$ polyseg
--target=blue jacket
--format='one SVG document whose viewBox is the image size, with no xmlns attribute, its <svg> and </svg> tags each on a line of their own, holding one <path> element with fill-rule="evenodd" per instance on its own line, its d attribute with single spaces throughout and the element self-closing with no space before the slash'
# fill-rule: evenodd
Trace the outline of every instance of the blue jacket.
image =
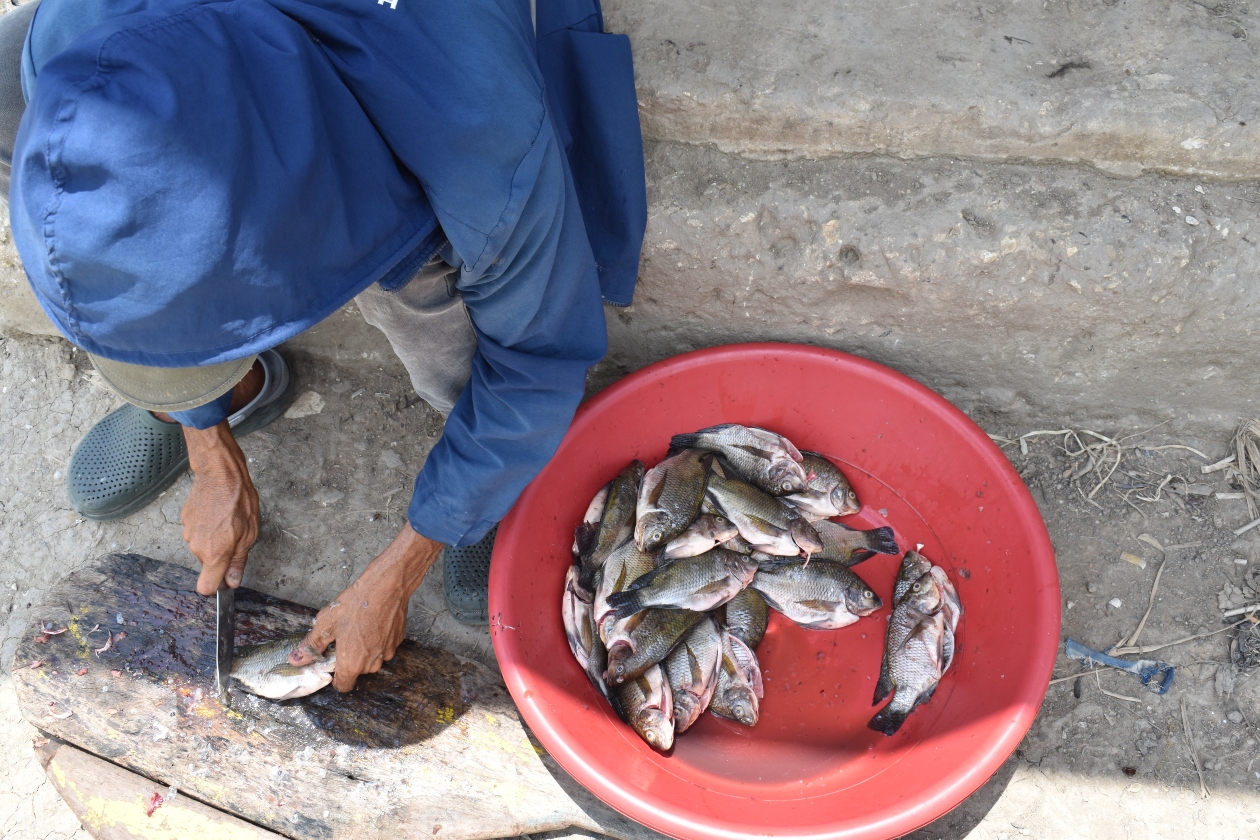
<svg viewBox="0 0 1260 840">
<path fill-rule="evenodd" d="M 178 366 L 226 361 L 276 345 L 330 315 L 370 283 L 396 287 L 439 248 L 460 267 L 458 282 L 479 339 L 471 377 L 416 482 L 408 519 L 419 533 L 456 546 L 475 542 L 499 519 L 558 446 L 583 392 L 586 371 L 607 350 L 601 302 L 630 303 L 646 216 L 642 156 L 627 39 L 603 34 L 597 0 L 537 0 L 537 39 L 526 2 L 508 0 L 43 0 L 28 40 L 23 82 L 30 98 L 15 150 L 10 205 L 15 241 L 41 305 L 68 338 L 93 353 L 139 364 Z"/>
</svg>

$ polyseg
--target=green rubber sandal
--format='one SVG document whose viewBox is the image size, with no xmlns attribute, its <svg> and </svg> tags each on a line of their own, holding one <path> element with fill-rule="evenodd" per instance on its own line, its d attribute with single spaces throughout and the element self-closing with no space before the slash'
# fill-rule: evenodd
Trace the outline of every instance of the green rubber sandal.
<svg viewBox="0 0 1260 840">
<path fill-rule="evenodd" d="M 446 547 L 443 551 L 443 582 L 448 609 L 456 620 L 467 625 L 488 625 L 488 585 L 491 556 L 498 526 L 496 525 L 483 539 L 472 545 L 460 548 Z"/>
<path fill-rule="evenodd" d="M 108 415 L 91 429 L 73 453 L 67 471 L 67 490 L 72 505 L 84 518 L 95 521 L 109 521 L 122 518 L 144 507 L 175 481 L 188 467 L 189 460 L 181 425 L 160 421 L 146 410 L 126 404 Z M 264 371 L 264 385 L 257 397 L 229 418 L 234 434 L 238 438 L 264 427 L 282 415 L 293 399 L 294 380 L 283 358 L 272 349 L 259 355 Z"/>
</svg>

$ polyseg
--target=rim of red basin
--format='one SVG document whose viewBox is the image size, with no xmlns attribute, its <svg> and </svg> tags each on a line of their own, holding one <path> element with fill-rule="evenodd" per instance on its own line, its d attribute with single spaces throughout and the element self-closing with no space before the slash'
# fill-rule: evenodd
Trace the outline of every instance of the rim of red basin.
<svg viewBox="0 0 1260 840">
<path fill-rule="evenodd" d="M 489 606 L 492 643 L 506 684 L 526 724 L 551 756 L 586 789 L 618 812 L 654 830 L 686 840 L 749 840 L 771 836 L 817 840 L 892 838 L 913 831 L 948 813 L 984 784 L 1015 749 L 1032 724 L 1046 693 L 1056 658 L 1060 629 L 1060 593 L 1053 547 L 1036 504 L 1016 470 L 984 431 L 942 396 L 906 376 L 874 362 L 839 351 L 802 345 L 764 342 L 727 345 L 698 350 L 659 361 L 621 379 L 581 406 L 553 461 L 525 491 L 499 528 L 490 575 Z M 765 364 L 770 358 L 778 365 L 827 366 L 851 379 L 865 379 L 910 400 L 1001 481 L 1012 529 L 1019 529 L 1028 543 L 1030 610 L 1039 623 L 1019 665 L 1018 682 L 1010 697 L 1009 714 L 967 736 L 974 742 L 961 749 L 956 742 L 947 748 L 958 753 L 957 772 L 947 778 L 935 779 L 890 805 L 859 820 L 847 818 L 831 790 L 818 818 L 798 826 L 777 827 L 761 822 L 724 818 L 711 802 L 690 802 L 644 789 L 603 769 L 609 752 L 624 749 L 621 739 L 610 737 L 597 742 L 570 736 L 554 717 L 564 710 L 545 696 L 547 691 L 529 664 L 531 635 L 513 631 L 523 607 L 513 593 L 508 563 L 530 563 L 530 513 L 540 506 L 541 476 L 562 460 L 571 442 L 582 439 L 610 411 L 617 410 L 627 398 L 673 377 L 703 369 Z M 705 784 L 679 771 L 676 788 Z M 934 749 L 930 736 L 906 751 Z M 570 657 L 562 641 L 553 656 Z M 740 808 L 756 808 L 756 797 L 748 797 Z M 554 601 L 557 623 L 561 589 L 556 589 Z M 799 807 L 809 809 L 810 798 L 803 798 Z"/>
</svg>

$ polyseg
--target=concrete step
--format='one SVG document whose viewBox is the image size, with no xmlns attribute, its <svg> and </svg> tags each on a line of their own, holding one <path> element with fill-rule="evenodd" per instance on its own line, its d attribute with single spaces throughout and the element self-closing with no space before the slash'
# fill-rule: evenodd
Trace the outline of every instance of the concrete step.
<svg viewBox="0 0 1260 840">
<path fill-rule="evenodd" d="M 888 364 L 942 392 L 966 410 L 1005 427 L 1069 419 L 1106 425 L 1151 422 L 1175 415 L 1184 422 L 1224 427 L 1256 412 L 1254 360 L 1260 357 L 1260 291 L 1253 280 L 1260 268 L 1260 195 L 1250 187 L 1147 175 L 1131 180 L 1080 167 L 864 157 L 813 161 L 756 161 L 726 155 L 710 147 L 649 144 L 650 229 L 634 306 L 610 314 L 611 352 L 602 374 L 605 380 L 653 360 L 694 348 L 742 340 L 785 340 L 836 347 Z"/>
<path fill-rule="evenodd" d="M 1024 160 L 1087 163 L 1116 173 L 1171 172 L 1232 179 L 1260 177 L 1260 66 L 1249 4 L 1232 0 L 893 0 L 887 3 L 829 0 L 690 2 L 671 0 L 606 0 L 607 28 L 631 35 L 645 134 L 655 140 L 713 144 L 731 154 L 814 158 L 867 152 L 905 157 L 955 156 L 992 161 Z"/>
</svg>

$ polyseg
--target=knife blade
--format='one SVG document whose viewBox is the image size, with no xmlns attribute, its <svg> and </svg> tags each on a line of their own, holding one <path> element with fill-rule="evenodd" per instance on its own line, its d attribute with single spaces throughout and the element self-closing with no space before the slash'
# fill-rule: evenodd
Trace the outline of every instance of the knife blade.
<svg viewBox="0 0 1260 840">
<path fill-rule="evenodd" d="M 235 591 L 224 582 L 220 586 L 216 594 L 216 654 L 215 687 L 221 704 L 226 707 L 230 707 L 230 698 L 228 688 L 230 683 L 233 658 L 236 616 L 234 603 Z"/>
</svg>

